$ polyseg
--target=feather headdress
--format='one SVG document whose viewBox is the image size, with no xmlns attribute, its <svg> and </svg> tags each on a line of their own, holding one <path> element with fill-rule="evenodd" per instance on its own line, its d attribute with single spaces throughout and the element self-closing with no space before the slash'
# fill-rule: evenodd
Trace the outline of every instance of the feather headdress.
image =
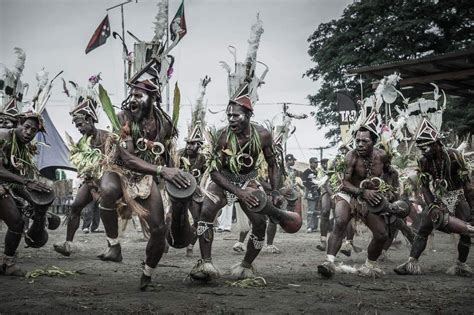
<svg viewBox="0 0 474 315">
<path fill-rule="evenodd" d="M 43 69 L 36 73 L 36 78 L 37 82 L 38 90 L 32 100 L 30 108 L 25 112 L 22 113 L 21 116 L 26 119 L 31 118 L 37 119 L 39 123 L 39 131 L 46 132 L 44 128 L 44 123 L 43 119 L 41 115 L 45 108 L 47 103 L 50 99 L 54 80 L 64 71 L 61 71 L 49 81 L 48 77 L 49 73 Z"/>
<path fill-rule="evenodd" d="M 142 86 L 148 91 L 157 93 L 161 96 L 161 88 L 167 84 L 173 72 L 174 57 L 168 54 L 179 42 L 175 41 L 166 48 L 165 35 L 167 28 L 168 6 L 167 0 L 162 0 L 158 2 L 158 12 L 155 18 L 154 25 L 154 38 L 149 42 L 137 40 L 134 46 L 133 74 L 127 84 L 136 87 L 137 82 L 146 81 L 146 86 Z"/>
<path fill-rule="evenodd" d="M 224 69 L 226 69 L 228 73 L 228 92 L 230 101 L 238 104 L 252 110 L 254 105 L 258 100 L 257 88 L 264 84 L 264 79 L 269 69 L 264 63 L 257 61 L 257 53 L 259 46 L 261 36 L 264 32 L 262 23 L 257 13 L 257 19 L 256 23 L 252 25 L 250 37 L 248 41 L 249 45 L 246 58 L 244 63 L 237 61 L 237 56 L 235 47 L 229 45 L 229 50 L 234 58 L 234 72 L 231 72 L 231 67 L 226 62 L 222 61 L 220 63 Z M 256 67 L 257 63 L 262 64 L 265 68 L 265 69 L 259 78 L 256 74 Z"/>
<path fill-rule="evenodd" d="M 0 113 L 11 117 L 15 116 L 21 112 L 24 104 L 21 102 L 28 89 L 28 84 L 21 82 L 21 76 L 24 69 L 26 58 L 26 54 L 21 48 L 15 47 L 14 52 L 16 55 L 16 59 L 13 70 L 8 69 L 4 64 L 0 64 Z"/>
<path fill-rule="evenodd" d="M 152 42 L 161 42 L 166 33 L 167 29 L 168 13 L 168 1 L 166 0 L 162 0 L 157 2 L 158 11 L 155 17 L 155 19 L 154 26 L 155 24 L 154 33 L 155 33 Z"/>
<path fill-rule="evenodd" d="M 423 117 L 417 132 L 415 136 L 416 145 L 419 147 L 422 147 L 433 143 L 441 139 L 440 134 L 434 125 L 425 117 Z"/>
<path fill-rule="evenodd" d="M 70 97 L 71 101 L 71 107 L 70 114 L 73 118 L 73 119 L 81 117 L 91 117 L 94 123 L 98 122 L 97 108 L 99 103 L 99 98 L 97 93 L 94 88 L 97 83 L 101 80 L 100 73 L 90 77 L 87 87 L 83 87 L 79 86 L 74 82 L 70 81 L 69 82 L 75 90 L 75 94 L 71 95 L 67 89 L 65 81 L 63 79 L 63 85 L 65 93 Z"/>
<path fill-rule="evenodd" d="M 196 104 L 192 113 L 191 121 L 191 125 L 188 131 L 188 137 L 184 139 L 187 142 L 204 142 L 205 117 L 206 111 L 204 104 L 204 98 L 206 91 L 207 86 L 210 82 L 212 78 L 205 76 L 200 82 L 199 89 L 200 87 L 199 95 L 197 99 Z"/>
</svg>

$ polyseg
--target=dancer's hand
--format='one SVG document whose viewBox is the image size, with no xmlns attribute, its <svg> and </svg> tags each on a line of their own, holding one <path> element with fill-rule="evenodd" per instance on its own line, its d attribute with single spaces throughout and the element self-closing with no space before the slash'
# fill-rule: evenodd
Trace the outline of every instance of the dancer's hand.
<svg viewBox="0 0 474 315">
<path fill-rule="evenodd" d="M 290 198 L 292 195 L 293 189 L 289 187 L 285 187 L 287 188 L 282 188 L 280 191 L 283 195 L 285 198 Z"/>
<path fill-rule="evenodd" d="M 175 168 L 163 167 L 161 171 L 161 175 L 165 180 L 170 182 L 174 185 L 180 189 L 184 189 L 190 187 L 191 183 L 185 176 L 183 171 L 177 168 Z"/>
<path fill-rule="evenodd" d="M 236 194 L 237 198 L 241 201 L 244 201 L 247 205 L 251 207 L 251 208 L 256 207 L 259 205 L 259 201 L 258 198 L 251 194 L 251 192 L 244 190 L 240 189 Z"/>
<path fill-rule="evenodd" d="M 282 195 L 278 194 L 273 194 L 272 192 L 272 202 L 275 207 L 281 207 L 285 198 Z M 290 195 L 291 197 L 291 192 Z M 286 195 L 285 196 L 286 198 Z"/>
<path fill-rule="evenodd" d="M 38 181 L 28 180 L 25 185 L 26 189 L 30 191 L 33 190 L 33 191 L 44 192 L 50 192 L 52 189 L 49 185 L 42 183 Z"/>
<path fill-rule="evenodd" d="M 367 201 L 370 205 L 375 206 L 381 202 L 382 200 L 382 195 L 377 191 L 375 190 L 365 189 L 362 198 Z"/>
</svg>

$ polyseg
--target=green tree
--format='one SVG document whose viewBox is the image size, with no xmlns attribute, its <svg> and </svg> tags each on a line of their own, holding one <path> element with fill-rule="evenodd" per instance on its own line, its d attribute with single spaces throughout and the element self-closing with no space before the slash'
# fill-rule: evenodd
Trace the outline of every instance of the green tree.
<svg viewBox="0 0 474 315">
<path fill-rule="evenodd" d="M 347 69 L 437 54 L 469 47 L 473 43 L 474 33 L 474 8 L 472 0 L 441 0 L 437 1 L 409 0 L 361 0 L 347 6 L 340 19 L 320 24 L 317 29 L 309 38 L 309 54 L 316 65 L 304 74 L 322 85 L 316 94 L 308 96 L 310 103 L 316 107 L 314 118 L 318 127 L 327 126 L 331 127 L 326 136 L 335 142 L 339 139 L 338 118 L 335 91 L 343 89 L 349 91 L 355 98 L 360 99 L 360 86 L 356 77 L 345 76 Z M 364 94 L 372 90 L 369 82 L 364 82 Z"/>
<path fill-rule="evenodd" d="M 454 131 L 460 138 L 464 140 L 468 135 L 471 139 L 473 133 L 474 127 L 474 100 L 462 97 L 449 97 L 447 103 L 449 106 L 444 114 L 443 118 L 444 122 L 443 127 L 446 129 L 450 129 Z"/>
</svg>

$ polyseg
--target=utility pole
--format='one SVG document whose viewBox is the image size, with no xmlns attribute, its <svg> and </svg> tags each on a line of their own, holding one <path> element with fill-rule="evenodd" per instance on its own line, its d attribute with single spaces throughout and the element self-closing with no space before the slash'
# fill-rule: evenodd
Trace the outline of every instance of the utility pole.
<svg viewBox="0 0 474 315">
<path fill-rule="evenodd" d="M 131 2 L 132 2 L 132 0 L 128 0 L 124 2 L 111 7 L 106 9 L 107 12 L 118 7 L 120 7 L 121 11 L 121 17 L 122 37 L 123 42 L 125 45 L 125 37 L 124 16 L 124 11 L 123 6 Z M 126 82 L 128 81 L 127 78 L 127 60 L 126 62 L 127 54 L 125 46 L 124 44 L 123 47 L 123 55 L 124 75 L 124 95 L 126 99 L 127 95 L 127 87 Z M 137 2 L 139 0 L 136 0 L 136 4 Z"/>
<path fill-rule="evenodd" d="M 166 11 L 166 19 L 167 17 L 166 24 L 167 25 L 166 32 L 166 39 L 165 43 L 166 43 L 165 49 L 167 49 L 169 45 L 170 36 L 169 31 L 169 0 L 166 1 L 168 2 L 166 7 L 168 11 L 167 13 Z M 167 77 L 166 92 L 166 112 L 169 113 L 170 113 L 170 83 L 168 78 Z"/>
<path fill-rule="evenodd" d="M 285 123 L 285 119 L 284 119 L 287 113 L 287 109 L 288 107 L 287 103 L 283 103 L 283 114 L 282 121 L 283 125 Z M 284 155 L 286 158 L 287 150 L 287 141 L 285 141 L 284 146 Z"/>
<path fill-rule="evenodd" d="M 319 150 L 320 152 L 320 162 L 323 158 L 323 152 L 326 148 L 327 149 L 331 148 L 331 146 L 326 146 L 324 147 L 320 147 L 310 148 L 310 150 Z"/>
</svg>

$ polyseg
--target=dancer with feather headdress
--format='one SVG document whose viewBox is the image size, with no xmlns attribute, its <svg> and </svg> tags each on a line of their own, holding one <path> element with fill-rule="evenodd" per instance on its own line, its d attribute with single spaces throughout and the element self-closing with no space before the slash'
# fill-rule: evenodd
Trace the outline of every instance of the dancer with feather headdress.
<svg viewBox="0 0 474 315">
<path fill-rule="evenodd" d="M 374 235 L 368 247 L 368 256 L 365 264 L 362 268 L 361 274 L 374 277 L 381 277 L 385 273 L 377 267 L 376 262 L 388 237 L 384 217 L 370 211 L 368 205 L 374 208 L 382 204 L 382 195 L 373 187 L 366 187 L 361 185 L 362 181 L 369 183 L 374 178 L 382 176 L 384 167 L 388 162 L 384 151 L 374 148 L 378 135 L 377 130 L 376 114 L 372 112 L 356 134 L 355 140 L 357 148 L 348 152 L 345 158 L 346 169 L 342 183 L 341 191 L 336 194 L 335 219 L 335 225 L 328 241 L 326 261 L 318 266 L 318 273 L 324 277 L 331 278 L 337 269 L 334 263 L 335 257 L 341 246 L 345 231 L 353 216 L 361 217 Z"/>
<path fill-rule="evenodd" d="M 0 218 L 9 226 L 5 236 L 4 255 L 0 270 L 0 274 L 10 276 L 23 276 L 24 272 L 15 264 L 15 255 L 23 233 L 24 222 L 22 215 L 27 205 L 31 207 L 34 214 L 34 221 L 33 226 L 41 232 L 40 239 L 32 238 L 26 239 L 29 235 L 29 230 L 26 234 L 25 241 L 33 247 L 42 247 L 47 240 L 47 234 L 44 230 L 46 218 L 46 213 L 48 206 L 38 206 L 34 201 L 46 195 L 51 202 L 55 199 L 51 187 L 39 181 L 39 172 L 32 158 L 36 153 L 36 145 L 32 142 L 38 132 L 45 132 L 43 120 L 41 114 L 49 98 L 52 86 L 52 81 L 47 85 L 48 79 L 39 82 L 39 90 L 34 99 L 29 110 L 21 114 L 19 108 L 22 96 L 22 85 L 20 79 L 21 73 L 24 67 L 25 55 L 21 49 L 16 49 L 18 57 L 14 72 L 4 71 L 2 79 L 11 89 L 5 89 L 9 98 L 6 103 L 9 114 L 18 113 L 17 115 L 12 115 L 16 124 L 16 128 L 8 129 L 0 129 Z M 19 201 L 17 197 L 22 198 L 27 204 Z"/>
<path fill-rule="evenodd" d="M 474 235 L 474 191 L 469 176 L 469 168 L 461 152 L 452 148 L 448 148 L 443 144 L 441 134 L 427 116 L 422 116 L 415 135 L 416 146 L 422 151 L 422 156 L 418 161 L 418 179 L 424 200 L 428 206 L 428 211 L 424 211 L 421 215 L 421 222 L 407 261 L 394 269 L 397 274 L 404 275 L 414 275 L 423 273 L 418 260 L 426 247 L 428 236 L 435 229 L 448 233 L 460 234 L 458 246 L 458 258 L 456 264 L 446 270 L 448 274 L 463 276 L 472 276 L 472 270 L 466 263 L 470 251 L 471 239 Z"/>
<path fill-rule="evenodd" d="M 389 237 L 386 221 L 387 216 L 404 216 L 409 205 L 401 201 L 394 201 L 398 198 L 389 199 L 387 191 L 394 188 L 381 179 L 391 168 L 387 152 L 375 146 L 380 135 L 381 128 L 379 111 L 383 102 L 390 103 L 394 101 L 393 85 L 398 81 L 398 76 L 391 76 L 381 81 L 374 95 L 365 99 L 357 121 L 352 127 L 356 148 L 347 153 L 343 164 L 345 168 L 339 191 L 335 195 L 335 225 L 333 231 L 328 240 L 326 261 L 318 266 L 318 273 L 327 278 L 332 277 L 337 269 L 334 263 L 335 257 L 341 247 L 343 237 L 347 227 L 353 217 L 361 218 L 374 235 L 367 249 L 368 253 L 366 263 L 356 271 L 362 276 L 381 277 L 385 273 L 377 265 L 377 261 Z"/>
<path fill-rule="evenodd" d="M 192 197 L 188 202 L 189 203 L 186 207 L 191 213 L 193 220 L 194 228 L 197 228 L 197 224 L 199 217 L 204 196 L 200 188 L 201 181 L 206 170 L 206 162 L 205 155 L 200 152 L 205 140 L 204 135 L 206 122 L 205 119 L 206 109 L 204 103 L 204 97 L 207 85 L 211 82 L 211 77 L 205 76 L 200 82 L 199 89 L 200 87 L 199 95 L 192 113 L 191 124 L 188 131 L 188 137 L 185 137 L 186 147 L 178 151 L 178 161 L 177 166 L 185 171 L 190 173 L 195 177 L 197 184 L 196 189 Z M 194 236 L 192 242 L 186 248 L 186 256 L 192 256 L 193 248 L 197 238 Z M 188 220 L 187 215 L 187 211 L 184 211 L 184 220 Z"/>
<path fill-rule="evenodd" d="M 29 87 L 28 84 L 21 81 L 21 76 L 24 68 L 24 64 L 27 56 L 21 48 L 16 47 L 14 51 L 17 57 L 13 70 L 8 69 L 5 65 L 0 63 L 0 78 L 3 83 L 0 87 L 0 128 L 11 128 L 16 127 L 18 120 L 17 116 L 22 110 L 24 104 L 23 101 L 23 97 Z"/>
<path fill-rule="evenodd" d="M 151 284 L 151 277 L 165 249 L 165 241 L 166 229 L 162 196 L 158 184 L 163 180 L 179 190 L 190 187 L 191 182 L 184 172 L 173 166 L 172 158 L 177 130 L 173 120 L 161 107 L 161 90 L 167 82 L 171 67 L 167 62 L 168 54 L 173 45 L 166 48 L 159 33 L 152 42 L 140 42 L 135 47 L 134 75 L 126 83 L 131 89 L 128 96 L 122 103 L 122 111 L 116 115 L 113 107 L 104 89 L 99 84 L 99 96 L 103 107 L 112 124 L 115 133 L 106 146 L 106 161 L 100 187 L 100 199 L 99 206 L 108 242 L 104 256 L 113 261 L 122 260 L 121 247 L 118 237 L 118 202 L 122 201 L 145 222 L 150 236 L 146 248 L 146 256 L 143 262 L 143 269 L 140 281 L 140 290 L 146 290 Z M 166 29 L 166 19 L 162 19 L 157 15 L 156 30 Z"/>
<path fill-rule="evenodd" d="M 67 224 L 66 241 L 54 244 L 54 250 L 59 253 L 65 256 L 70 256 L 74 250 L 73 241 L 75 233 L 79 227 L 81 211 L 91 202 L 94 208 L 99 198 L 99 185 L 102 174 L 102 164 L 104 159 L 105 145 L 110 132 L 94 127 L 98 120 L 97 109 L 99 102 L 98 94 L 93 87 L 100 81 L 100 74 L 89 77 L 89 83 L 87 88 L 81 87 L 74 82 L 70 82 L 76 91 L 75 95 L 71 95 L 64 82 L 64 91 L 72 100 L 73 105 L 70 114 L 72 118 L 72 122 L 82 135 L 81 139 L 76 144 L 68 134 L 66 134 L 69 144 L 71 152 L 70 160 L 77 170 L 79 177 L 83 179 L 83 183 L 79 188 L 70 210 L 67 220 Z M 102 254 L 98 256 L 104 260 L 110 260 Z"/>
<path fill-rule="evenodd" d="M 189 274 L 192 279 L 205 282 L 219 277 L 219 271 L 213 263 L 211 253 L 214 236 L 214 220 L 219 210 L 225 206 L 230 198 L 239 202 L 252 224 L 252 232 L 249 239 L 245 256 L 241 262 L 232 267 L 233 276 L 240 279 L 253 276 L 255 271 L 253 262 L 263 247 L 266 227 L 266 216 L 249 210 L 259 205 L 259 201 L 248 189 L 252 187 L 256 188 L 261 186 L 257 180 L 259 166 L 263 155 L 268 167 L 268 175 L 272 190 L 271 194 L 273 205 L 282 203 L 282 197 L 278 191 L 280 173 L 276 161 L 271 133 L 265 128 L 250 121 L 253 111 L 253 107 L 257 99 L 257 88 L 262 82 L 264 75 L 259 78 L 255 75 L 256 55 L 263 29 L 261 20 L 257 17 L 257 21 L 252 27 L 246 64 L 236 62 L 235 72 L 230 74 L 230 67 L 226 67 L 229 73 L 229 79 L 228 83 L 230 99 L 226 112 L 227 114 L 228 126 L 220 130 L 211 133 L 211 148 L 208 158 L 208 169 L 211 180 L 206 190 L 201 213 L 197 226 L 197 234 L 199 238 L 201 257 Z"/>
</svg>

